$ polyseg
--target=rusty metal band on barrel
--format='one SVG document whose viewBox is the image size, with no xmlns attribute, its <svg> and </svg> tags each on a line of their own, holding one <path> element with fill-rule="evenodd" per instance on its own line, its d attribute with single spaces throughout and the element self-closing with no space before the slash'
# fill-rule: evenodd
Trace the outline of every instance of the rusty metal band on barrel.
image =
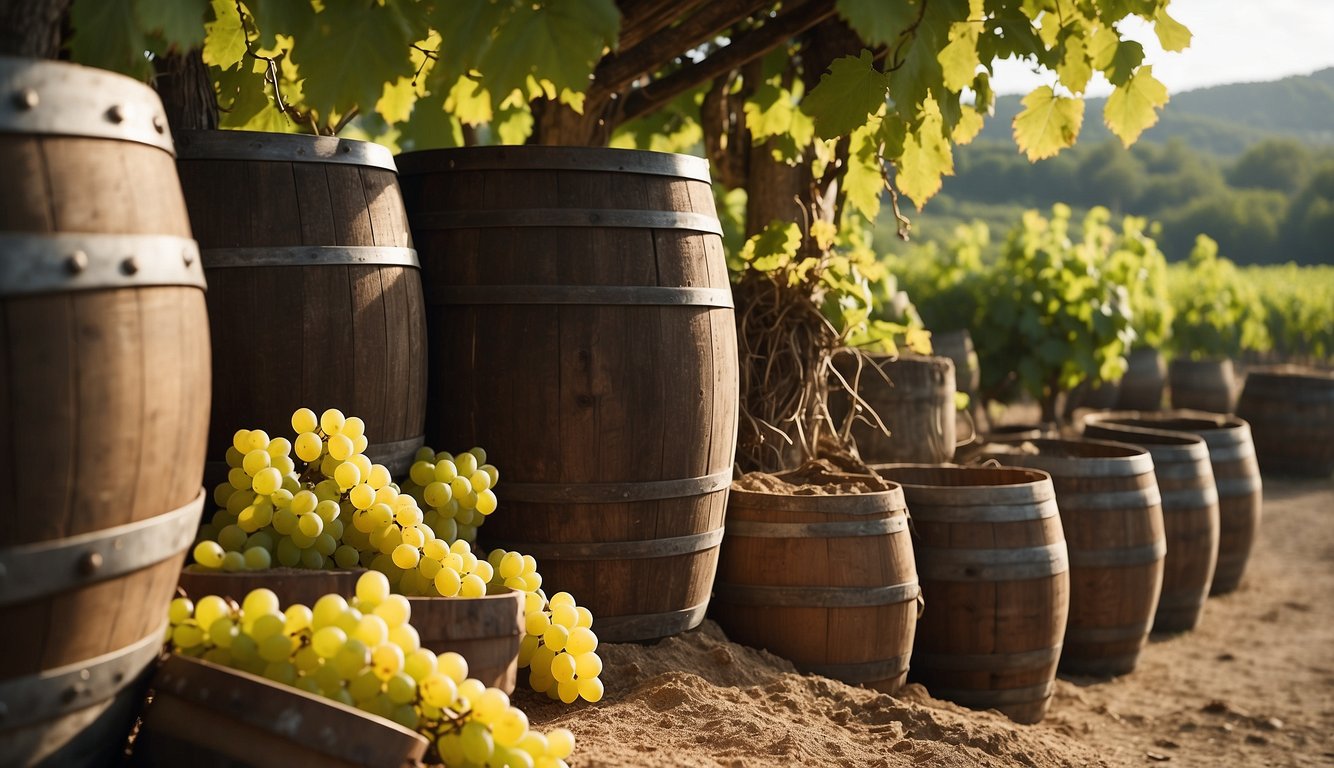
<svg viewBox="0 0 1334 768">
<path fill-rule="evenodd" d="M 193 541 L 205 498 L 202 489 L 195 499 L 178 509 L 140 521 L 78 535 L 35 543 L 0 548 L 0 606 L 15 604 L 58 593 L 125 574 L 163 561 L 185 550 Z"/>
<path fill-rule="evenodd" d="M 393 156 L 388 148 L 373 142 L 360 141 L 328 136 L 207 130 L 187 130 L 179 132 L 176 147 L 180 160 L 214 160 L 333 163 L 370 167 L 397 172 Z"/>
<path fill-rule="evenodd" d="M 399 155 L 397 159 L 401 175 L 406 176 L 472 171 L 567 171 L 617 173 L 662 176 L 710 183 L 709 164 L 705 158 L 682 154 L 606 148 L 541 146 L 537 147 L 486 146 L 415 151 Z"/>
<path fill-rule="evenodd" d="M 302 245 L 280 247 L 207 248 L 201 251 L 204 267 L 208 269 L 233 268 L 335 266 L 339 265 L 366 266 L 402 266 L 419 269 L 421 264 L 414 248 L 391 246 L 348 246 Z"/>
<path fill-rule="evenodd" d="M 619 228 L 669 230 L 683 230 L 721 236 L 723 231 L 716 215 L 687 211 L 638 209 L 594 208 L 516 208 L 512 209 L 492 209 L 429 211 L 415 214 L 412 219 L 412 230 L 419 232 L 438 230 L 512 228 Z"/>
<path fill-rule="evenodd" d="M 946 549 L 934 547 L 921 547 L 917 553 L 917 567 L 922 580 L 948 581 L 1008 581 L 1034 579 L 1056 576 L 1069 571 L 1069 560 L 1066 542 L 1062 540 L 1048 545 L 1005 549 Z"/>
<path fill-rule="evenodd" d="M 206 288 L 197 243 L 192 239 L 168 235 L 134 235 L 61 233 L 39 234 L 0 233 L 0 294 L 0 298 L 25 295 L 172 285 Z"/>
<path fill-rule="evenodd" d="M 1145 565 L 1162 561 L 1167 552 L 1167 543 L 1165 537 L 1143 546 L 1097 549 L 1068 548 L 1069 563 L 1072 567 L 1093 568 Z"/>
<path fill-rule="evenodd" d="M 703 602 L 680 610 L 650 614 L 637 614 L 610 616 L 599 614 L 596 619 L 598 637 L 604 642 L 618 642 L 633 641 L 676 634 L 697 626 L 703 621 L 708 605 L 708 599 Z"/>
</svg>

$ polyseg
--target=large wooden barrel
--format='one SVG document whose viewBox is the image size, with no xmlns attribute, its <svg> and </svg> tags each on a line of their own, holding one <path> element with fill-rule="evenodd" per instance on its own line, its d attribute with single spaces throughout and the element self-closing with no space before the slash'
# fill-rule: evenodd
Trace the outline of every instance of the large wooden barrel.
<svg viewBox="0 0 1334 768">
<path fill-rule="evenodd" d="M 889 490 L 857 494 L 789 495 L 732 489 L 711 615 L 733 641 L 768 650 L 793 662 L 798 669 L 893 693 L 904 683 L 913 643 L 920 592 L 902 490 L 896 486 Z"/>
<path fill-rule="evenodd" d="M 418 765 L 428 746 L 425 737 L 394 722 L 324 698 L 250 674 L 189 657 L 173 655 L 159 669 L 152 682 L 154 694 L 137 735 L 129 764 L 136 767 L 187 766 L 194 768 L 285 768 L 316 765 L 326 768 L 403 768 Z"/>
<path fill-rule="evenodd" d="M 1133 349 L 1127 358 L 1128 365 L 1127 370 L 1120 383 L 1118 400 L 1115 407 L 1122 410 L 1153 411 L 1162 409 L 1167 382 L 1167 365 L 1162 355 L 1158 350 L 1147 347 L 1138 347 Z"/>
<path fill-rule="evenodd" d="M 596 615 L 598 635 L 608 641 L 642 640 L 679 633 L 702 622 L 712 586 L 735 450 L 738 389 L 736 330 L 719 226 L 704 159 L 636 151 L 529 146 L 432 150 L 399 156 L 405 200 L 422 263 L 430 342 L 431 393 L 426 432 L 433 445 L 482 445 L 506 478 L 497 489 L 502 508 L 480 529 L 484 542 L 536 556 L 547 591 L 567 590 Z"/>
<path fill-rule="evenodd" d="M 426 388 L 425 320 L 419 271 L 390 152 L 379 145 L 337 138 L 234 131 L 189 131 L 179 137 L 179 173 L 209 282 L 208 309 L 212 325 L 214 390 L 208 453 L 213 474 L 225 475 L 223 459 L 236 429 L 262 428 L 272 436 L 292 434 L 290 419 L 297 407 L 336 408 L 365 420 L 369 457 L 402 476 L 423 440 Z"/>
<path fill-rule="evenodd" d="M 1051 475 L 1068 549 L 1070 565 L 1070 611 L 1059 668 L 1072 673 L 1105 676 L 1125 674 L 1133 670 L 1151 630 L 1162 584 L 1164 557 L 1167 551 L 1161 501 L 1151 455 L 1136 446 L 1108 441 L 1037 439 L 1023 443 L 991 444 L 982 455 L 1006 465 L 1040 469 Z"/>
<path fill-rule="evenodd" d="M 1169 369 L 1170 402 L 1173 409 L 1188 409 L 1219 413 L 1229 413 L 1233 411 L 1237 397 L 1237 386 L 1231 359 L 1211 360 L 1193 360 L 1177 358 L 1171 361 Z"/>
<path fill-rule="evenodd" d="M 1249 424 L 1241 418 L 1201 411 L 1174 410 L 1158 413 L 1112 413 L 1098 416 L 1100 422 L 1189 433 L 1202 437 L 1207 447 L 1219 499 L 1220 525 L 1218 557 L 1210 591 L 1211 595 L 1225 594 L 1238 588 L 1256 538 L 1262 514 L 1262 482 Z"/>
<path fill-rule="evenodd" d="M 1069 611 L 1070 589 L 1068 554 L 1051 479 L 1045 472 L 1030 469 L 911 465 L 883 465 L 873 467 L 882 477 L 901 484 L 913 518 L 915 555 L 926 607 L 919 626 L 911 664 L 911 678 L 926 685 L 931 694 L 972 708 L 995 708 L 1020 723 L 1038 723 L 1045 714 L 1053 688 Z"/>
<path fill-rule="evenodd" d="M 1208 448 L 1203 439 L 1195 435 L 1121 425 L 1094 420 L 1085 422 L 1084 436 L 1127 443 L 1143 447 L 1152 457 L 1161 497 L 1167 547 L 1162 588 L 1153 628 L 1157 632 L 1179 632 L 1193 629 L 1201 618 L 1217 562 L 1219 535 L 1219 504 Z"/>
<path fill-rule="evenodd" d="M 422 646 L 438 653 L 453 651 L 463 656 L 468 662 L 469 676 L 480 680 L 487 685 L 512 693 L 516 685 L 520 644 L 525 631 L 524 602 L 522 593 L 507 591 L 476 598 L 410 597 L 412 626 L 418 631 Z"/>
<path fill-rule="evenodd" d="M 1329 477 L 1334 471 L 1334 372 L 1291 366 L 1281 366 L 1248 371 L 1236 414 L 1250 424 L 1260 468 L 1267 473 Z"/>
<path fill-rule="evenodd" d="M 208 414 L 210 358 L 203 275 L 190 230 L 160 101 L 149 87 L 121 76 L 69 64 L 0 57 L 0 164 L 6 179 L 0 186 L 0 382 L 0 627 L 0 765 L 94 765 L 111 762 L 132 725 L 141 691 L 134 684 L 161 646 L 166 609 L 205 500 L 200 488 Z"/>
<path fill-rule="evenodd" d="M 839 356 L 836 361 L 839 376 L 850 384 L 855 378 L 858 395 L 865 403 L 856 405 L 861 414 L 850 431 L 861 456 L 867 462 L 939 463 L 949 461 L 956 448 L 955 374 L 953 362 L 949 358 L 906 354 L 899 356 L 869 356 L 861 365 L 849 355 Z M 830 399 L 831 417 L 839 425 L 854 405 L 845 388 L 835 387 Z M 887 435 L 875 420 L 876 415 L 890 431 Z M 874 416 L 864 412 L 869 408 L 875 412 Z"/>
</svg>

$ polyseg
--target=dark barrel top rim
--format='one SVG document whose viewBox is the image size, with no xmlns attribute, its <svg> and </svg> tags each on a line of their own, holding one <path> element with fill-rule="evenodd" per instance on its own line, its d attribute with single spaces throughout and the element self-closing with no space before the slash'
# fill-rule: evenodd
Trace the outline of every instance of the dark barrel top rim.
<svg viewBox="0 0 1334 768">
<path fill-rule="evenodd" d="M 710 183 L 709 163 L 706 159 L 690 155 L 636 150 L 609 148 L 526 146 L 492 146 L 420 150 L 400 154 L 396 158 L 402 176 L 441 172 L 491 170 L 531 170 L 619 172 L 675 177 Z"/>
<path fill-rule="evenodd" d="M 184 130 L 177 135 L 177 151 L 179 160 L 216 160 L 333 163 L 372 167 L 397 172 L 393 156 L 388 148 L 375 143 L 335 137 L 232 130 Z"/>
</svg>

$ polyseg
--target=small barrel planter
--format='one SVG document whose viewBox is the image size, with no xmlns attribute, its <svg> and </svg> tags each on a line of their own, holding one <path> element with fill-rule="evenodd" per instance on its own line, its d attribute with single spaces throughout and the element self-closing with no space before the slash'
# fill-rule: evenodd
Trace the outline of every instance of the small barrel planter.
<svg viewBox="0 0 1334 768">
<path fill-rule="evenodd" d="M 311 608 L 319 598 L 327 594 L 338 594 L 349 598 L 355 594 L 356 582 L 365 570 L 316 570 L 280 567 L 262 571 L 229 573 L 199 571 L 196 566 L 188 566 L 179 575 L 179 587 L 195 601 L 208 594 L 231 598 L 240 603 L 249 592 L 256 589 L 266 588 L 276 593 L 282 608 L 297 602 Z"/>
<path fill-rule="evenodd" d="M 1329 477 L 1334 471 L 1334 372 L 1290 366 L 1256 369 L 1248 373 L 1237 409 L 1237 415 L 1250 424 L 1260 469 L 1266 473 L 1321 477 Z"/>
<path fill-rule="evenodd" d="M 1171 361 L 1169 368 L 1170 400 L 1172 408 L 1197 410 L 1218 413 L 1232 413 L 1237 397 L 1237 386 L 1232 361 L 1228 359 L 1214 360 L 1192 360 L 1179 358 Z"/>
<path fill-rule="evenodd" d="M 597 617 L 597 633 L 605 641 L 646 640 L 682 632 L 702 622 L 711 592 L 735 450 L 738 400 L 738 367 L 733 304 L 706 160 L 681 155 L 572 147 L 510 146 L 417 151 L 398 157 L 409 220 L 421 257 L 430 343 L 431 393 L 426 435 L 433 445 L 482 445 L 508 478 L 496 489 L 503 509 L 480 530 L 486 543 L 536 556 L 548 591 L 568 590 Z"/>
<path fill-rule="evenodd" d="M 926 608 L 920 621 L 911 664 L 911 678 L 926 685 L 931 694 L 975 709 L 995 708 L 1020 724 L 1039 722 L 1045 714 L 1053 688 L 1069 611 L 1070 589 L 1068 554 L 1051 479 L 1045 472 L 1029 469 L 910 465 L 881 465 L 873 467 L 882 477 L 900 484 L 913 515 L 914 550 Z"/>
<path fill-rule="evenodd" d="M 789 495 L 732 489 L 711 615 L 733 641 L 767 650 L 792 661 L 798 669 L 893 693 L 904 683 L 914 639 L 920 592 L 902 490 L 896 486 L 889 490 L 859 494 Z"/>
<path fill-rule="evenodd" d="M 956 387 L 958 391 L 968 394 L 971 399 L 976 397 L 980 388 L 980 370 L 979 359 L 969 332 L 965 329 L 945 332 L 933 332 L 931 338 L 933 354 L 950 358 L 955 366 Z"/>
<path fill-rule="evenodd" d="M 1181 632 L 1193 629 L 1200 620 L 1212 582 L 1218 556 L 1219 530 L 1219 502 L 1207 446 L 1202 438 L 1188 434 L 1089 420 L 1084 424 L 1084 436 L 1127 443 L 1144 448 L 1152 457 L 1161 497 L 1167 547 L 1162 588 L 1153 627 L 1156 632 Z"/>
<path fill-rule="evenodd" d="M 153 699 L 143 717 L 129 762 L 130 766 L 190 766 L 200 768 L 288 768 L 305 764 L 332 768 L 402 768 L 418 765 L 427 747 L 427 740 L 416 732 L 375 715 L 250 674 L 189 657 L 172 654 L 152 678 Z"/>
<path fill-rule="evenodd" d="M 273 436 L 291 434 L 290 419 L 297 407 L 336 408 L 365 420 L 369 457 L 401 477 L 423 441 L 426 392 L 426 338 L 420 275 L 390 152 L 380 145 L 337 138 L 235 131 L 186 131 L 178 138 L 180 178 L 209 282 L 208 312 L 212 325 L 214 394 L 209 443 L 211 481 L 225 475 L 224 454 L 238 428 L 262 428 Z"/>
<path fill-rule="evenodd" d="M 120 75 L 61 62 L 0 57 L 0 169 L 0 336 L 5 344 L 0 372 L 0 611 L 0 746 L 0 765 L 99 765 L 112 762 L 130 730 L 142 691 L 137 682 L 161 645 L 166 609 L 205 502 L 200 489 L 209 404 L 209 343 L 203 273 L 183 202 L 162 106 L 152 88 Z"/>
<path fill-rule="evenodd" d="M 1127 444 L 1093 440 L 1035 439 L 1017 451 L 1017 444 L 992 444 L 982 456 L 1009 465 L 1039 469 L 1051 475 L 1068 549 L 1070 565 L 1070 611 L 1060 663 L 1060 670 L 1084 675 L 1113 676 L 1132 672 L 1151 631 L 1162 585 L 1166 542 L 1161 501 L 1152 459 L 1146 450 Z"/>
<path fill-rule="evenodd" d="M 1167 382 L 1167 365 L 1161 353 L 1156 349 L 1144 347 L 1136 347 L 1127 357 L 1128 365 L 1126 373 L 1121 380 L 1118 399 L 1115 407 L 1120 410 L 1155 411 L 1162 409 Z"/>
<path fill-rule="evenodd" d="M 840 376 L 849 383 L 856 377 L 859 396 L 866 404 L 857 406 L 861 411 L 869 407 L 891 431 L 886 435 L 868 413 L 855 422 L 851 432 L 862 458 L 869 462 L 903 462 L 938 463 L 950 460 L 956 448 L 955 376 L 953 363 L 949 358 L 906 354 L 899 356 L 870 356 L 857 373 L 858 363 L 849 356 L 840 356 L 836 362 Z M 831 397 L 830 408 L 834 424 L 840 424 L 853 406 L 853 400 L 840 385 Z"/>
<path fill-rule="evenodd" d="M 1207 446 L 1218 495 L 1220 516 L 1219 553 L 1210 591 L 1211 596 L 1235 591 L 1239 585 L 1257 536 L 1262 514 L 1262 480 L 1249 424 L 1237 417 L 1199 411 L 1173 410 L 1159 413 L 1112 413 L 1098 416 L 1100 422 L 1194 434 L 1203 438 Z"/>
<path fill-rule="evenodd" d="M 418 631 L 422 646 L 438 653 L 456 651 L 468 661 L 469 677 L 477 678 L 487 685 L 512 693 L 516 685 L 519 649 L 524 632 L 524 602 L 522 593 L 507 590 L 501 593 L 474 598 L 410 597 L 412 626 Z"/>
</svg>

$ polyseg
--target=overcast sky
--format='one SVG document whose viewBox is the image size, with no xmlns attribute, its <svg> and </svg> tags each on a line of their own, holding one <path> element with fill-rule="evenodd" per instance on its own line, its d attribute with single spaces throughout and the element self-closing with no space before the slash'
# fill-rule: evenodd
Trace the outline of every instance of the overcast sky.
<svg viewBox="0 0 1334 768">
<path fill-rule="evenodd" d="M 1272 80 L 1334 66 L 1334 0 L 1173 0 L 1168 12 L 1193 32 L 1192 46 L 1180 53 L 1166 53 L 1159 47 L 1150 23 L 1127 24 L 1121 31 L 1145 45 L 1146 63 L 1152 64 L 1155 77 L 1164 82 L 1171 93 L 1225 83 Z M 1009 61 L 997 64 L 993 87 L 998 93 L 1025 93 L 1040 85 L 1054 83 L 1053 73 L 1034 74 L 1031 64 Z M 1090 86 L 1086 95 L 1102 97 L 1111 91 L 1100 75 Z"/>
</svg>

